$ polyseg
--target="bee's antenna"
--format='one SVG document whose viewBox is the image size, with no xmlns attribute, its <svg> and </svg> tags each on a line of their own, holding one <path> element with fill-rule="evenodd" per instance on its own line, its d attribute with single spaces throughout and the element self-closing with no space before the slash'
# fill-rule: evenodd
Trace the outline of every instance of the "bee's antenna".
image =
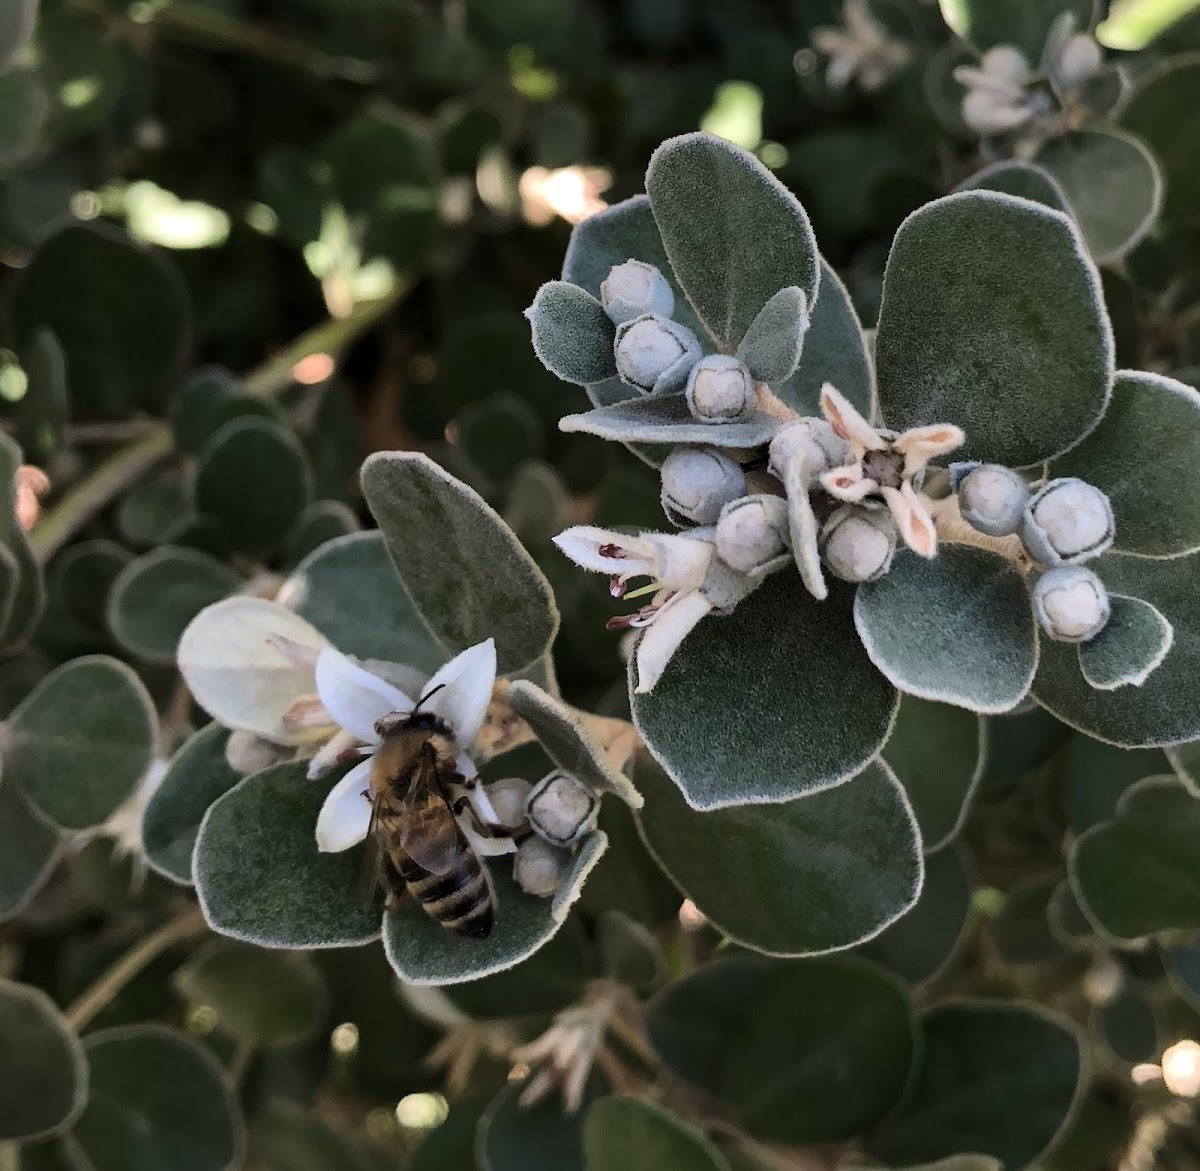
<svg viewBox="0 0 1200 1171">
<path fill-rule="evenodd" d="M 422 695 L 413 709 L 413 714 L 419 711 L 423 705 L 434 695 L 448 685 L 441 683 L 428 692 Z"/>
</svg>

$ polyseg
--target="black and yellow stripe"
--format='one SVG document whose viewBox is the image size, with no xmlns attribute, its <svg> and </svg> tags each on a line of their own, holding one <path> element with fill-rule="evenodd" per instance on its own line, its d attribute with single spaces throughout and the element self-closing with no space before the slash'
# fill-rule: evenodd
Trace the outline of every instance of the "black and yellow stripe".
<svg viewBox="0 0 1200 1171">
<path fill-rule="evenodd" d="M 494 917 L 491 893 L 480 862 L 473 852 L 468 848 L 451 871 L 442 875 L 431 874 L 398 849 L 395 854 L 399 873 L 410 893 L 433 919 L 448 929 L 473 938 L 484 938 L 491 932 Z"/>
</svg>

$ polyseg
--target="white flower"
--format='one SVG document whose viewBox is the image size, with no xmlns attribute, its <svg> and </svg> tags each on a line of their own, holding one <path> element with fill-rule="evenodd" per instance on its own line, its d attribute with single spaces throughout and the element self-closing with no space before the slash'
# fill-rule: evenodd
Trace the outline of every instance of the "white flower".
<svg viewBox="0 0 1200 1171">
<path fill-rule="evenodd" d="M 813 31 L 812 43 L 815 48 L 829 57 L 825 80 L 832 89 L 843 89 L 854 76 L 865 91 L 873 91 L 880 88 L 910 61 L 912 51 L 906 43 L 891 36 L 888 31 L 871 13 L 866 0 L 845 0 L 843 11 L 844 27 L 820 26 Z"/>
<path fill-rule="evenodd" d="M 979 67 L 961 66 L 954 70 L 954 78 L 967 88 L 962 107 L 963 118 L 969 127 L 984 136 L 1006 133 L 1023 125 L 1045 110 L 1043 96 L 1026 89 L 1035 79 L 1034 71 L 1023 53 L 1012 45 L 998 45 L 984 53 Z"/>
<path fill-rule="evenodd" d="M 674 652 L 698 622 L 714 608 L 702 590 L 715 553 L 710 531 L 696 530 L 687 534 L 666 534 L 645 532 L 635 537 L 590 526 L 573 526 L 553 539 L 559 549 L 583 568 L 611 575 L 610 591 L 614 597 L 634 597 L 651 592 L 651 600 L 634 613 L 609 620 L 609 629 L 648 628 L 637 647 L 638 693 L 648 692 L 656 684 Z M 651 578 L 650 584 L 629 594 L 628 583 L 638 577 Z"/>
<path fill-rule="evenodd" d="M 890 439 L 871 426 L 844 396 L 827 382 L 821 392 L 821 410 L 836 434 L 849 445 L 851 462 L 822 473 L 818 479 L 827 493 L 847 503 L 858 503 L 873 495 L 885 501 L 901 538 L 910 549 L 925 557 L 935 556 L 937 547 L 936 527 L 926 505 L 913 486 L 913 479 L 922 474 L 929 460 L 953 450 L 965 442 L 965 434 L 956 425 L 940 424 L 910 429 Z"/>
<path fill-rule="evenodd" d="M 327 644 L 317 657 L 316 688 L 323 707 L 358 748 L 356 753 L 365 757 L 332 787 L 318 815 L 316 837 L 321 852 L 339 852 L 354 846 L 368 835 L 372 802 L 368 801 L 373 752 L 382 741 L 376 725 L 386 715 L 412 712 L 418 703 L 404 692 Z M 496 678 L 495 641 L 489 639 L 465 650 L 440 669 L 426 684 L 421 699 L 421 710 L 438 716 L 448 725 L 461 752 L 455 757 L 458 771 L 467 781 L 476 776 L 475 766 L 465 754 L 483 726 Z M 475 832 L 469 815 L 464 815 L 459 824 L 478 853 L 487 855 L 512 852 L 516 846 L 508 836 L 484 837 Z M 463 789 L 478 817 L 488 823 L 499 823 L 481 785 Z"/>
</svg>

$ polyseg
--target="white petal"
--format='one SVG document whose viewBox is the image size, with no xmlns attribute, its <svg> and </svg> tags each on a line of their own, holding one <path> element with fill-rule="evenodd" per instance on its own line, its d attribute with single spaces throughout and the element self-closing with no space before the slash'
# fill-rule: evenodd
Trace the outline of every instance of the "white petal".
<svg viewBox="0 0 1200 1171">
<path fill-rule="evenodd" d="M 338 725 L 365 743 L 377 744 L 379 739 L 374 727 L 375 722 L 383 716 L 395 711 L 408 712 L 414 707 L 413 701 L 396 687 L 368 671 L 331 646 L 321 649 L 316 668 L 316 686 L 322 702 L 332 718 Z"/>
<path fill-rule="evenodd" d="M 884 488 L 881 491 L 901 538 L 908 547 L 923 557 L 933 558 L 937 551 L 937 534 L 935 525 L 924 503 L 914 490 L 910 482 L 904 481 L 900 489 Z"/>
<path fill-rule="evenodd" d="M 354 734 L 339 728 L 335 734 L 323 745 L 317 751 L 308 763 L 307 776 L 310 780 L 317 779 L 333 768 L 346 753 L 357 750 L 358 755 L 370 755 L 371 747 L 360 747 L 360 741 Z"/>
<path fill-rule="evenodd" d="M 697 588 L 703 583 L 714 553 L 714 546 L 710 540 L 697 540 L 693 535 L 649 533 L 643 533 L 642 538 L 653 551 L 654 561 L 652 576 L 672 592 L 689 592 Z"/>
<path fill-rule="evenodd" d="M 664 606 L 647 629 L 637 648 L 636 660 L 638 675 L 637 693 L 649 692 L 657 683 L 671 658 L 684 639 L 702 618 L 710 612 L 712 605 L 699 591 L 677 596 Z"/>
<path fill-rule="evenodd" d="M 876 482 L 864 475 L 861 462 L 833 469 L 820 475 L 819 480 L 825 490 L 831 495 L 838 499 L 849 502 L 859 502 L 877 488 Z"/>
<path fill-rule="evenodd" d="M 909 429 L 901 434 L 893 443 L 893 448 L 905 456 L 904 475 L 910 478 L 931 460 L 956 449 L 965 442 L 966 437 L 961 428 L 950 424 L 940 424 Z"/>
<path fill-rule="evenodd" d="M 473 742 L 483 725 L 491 698 L 496 676 L 496 656 L 494 640 L 490 638 L 462 652 L 436 672 L 426 685 L 423 695 L 431 697 L 422 709 L 434 712 L 443 718 L 453 730 L 458 744 L 465 748 Z"/>
<path fill-rule="evenodd" d="M 650 572 L 648 551 L 641 539 L 592 526 L 573 526 L 553 538 L 554 544 L 578 565 L 589 570 L 613 574 L 642 574 Z M 598 551 L 604 545 L 615 545 L 627 555 L 621 557 L 604 556 Z"/>
<path fill-rule="evenodd" d="M 328 640 L 296 613 L 267 599 L 239 595 L 220 601 L 200 611 L 183 632 L 177 652 L 178 667 L 197 702 L 226 728 L 246 730 L 278 744 L 299 745 L 327 738 L 330 729 L 288 726 L 282 720 L 298 698 L 315 690 L 314 673 L 295 653 L 297 646 L 316 655 Z"/>
<path fill-rule="evenodd" d="M 363 793 L 369 793 L 370 760 L 364 760 L 349 771 L 330 791 L 320 810 L 316 825 L 316 841 L 320 852 L 341 852 L 364 840 L 370 826 L 371 802 Z"/>
<path fill-rule="evenodd" d="M 887 446 L 885 441 L 849 401 L 830 383 L 824 383 L 820 393 L 820 406 L 823 414 L 838 436 L 855 447 L 865 450 L 884 450 Z"/>
</svg>

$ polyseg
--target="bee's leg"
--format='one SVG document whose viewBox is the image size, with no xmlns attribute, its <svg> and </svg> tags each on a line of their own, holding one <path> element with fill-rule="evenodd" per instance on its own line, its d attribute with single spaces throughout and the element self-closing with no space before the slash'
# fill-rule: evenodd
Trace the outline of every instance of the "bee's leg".
<svg viewBox="0 0 1200 1171">
<path fill-rule="evenodd" d="M 381 857 L 381 865 L 384 877 L 391 894 L 385 905 L 385 914 L 393 914 L 400 910 L 408 896 L 408 888 L 390 857 L 383 853 Z"/>
<path fill-rule="evenodd" d="M 451 807 L 456 816 L 466 813 L 469 817 L 476 832 L 482 837 L 515 837 L 527 833 L 529 829 L 528 821 L 524 820 L 517 825 L 511 826 L 484 821 L 470 799 L 469 793 L 464 793 L 453 802 Z"/>
</svg>

